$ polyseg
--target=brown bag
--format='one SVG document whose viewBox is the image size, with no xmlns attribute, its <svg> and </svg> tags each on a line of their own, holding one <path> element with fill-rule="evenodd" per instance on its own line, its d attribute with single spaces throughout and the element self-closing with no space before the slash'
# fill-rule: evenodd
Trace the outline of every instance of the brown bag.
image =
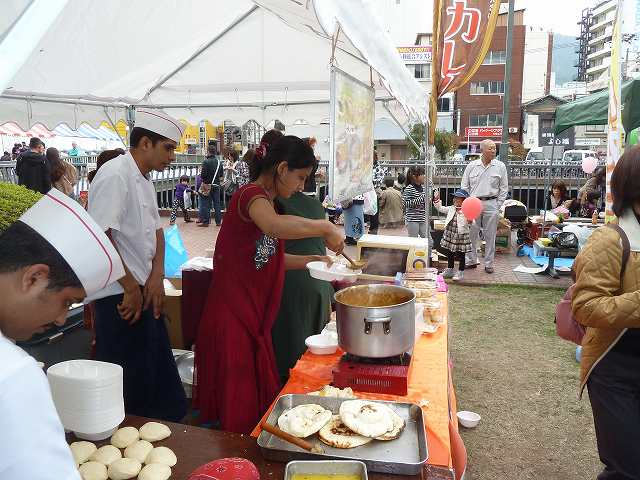
<svg viewBox="0 0 640 480">
<path fill-rule="evenodd" d="M 582 345 L 582 339 L 585 333 L 585 327 L 578 323 L 573 314 L 572 307 L 572 298 L 575 287 L 575 283 L 569 287 L 563 298 L 556 307 L 555 321 L 557 334 L 562 338 L 578 345 Z M 620 276 L 620 280 L 621 284 L 626 269 L 626 265 L 630 256 L 630 245 L 629 240 L 626 234 L 619 225 L 610 223 L 605 226 L 615 229 L 620 237 L 622 244 L 622 264 Z"/>
</svg>

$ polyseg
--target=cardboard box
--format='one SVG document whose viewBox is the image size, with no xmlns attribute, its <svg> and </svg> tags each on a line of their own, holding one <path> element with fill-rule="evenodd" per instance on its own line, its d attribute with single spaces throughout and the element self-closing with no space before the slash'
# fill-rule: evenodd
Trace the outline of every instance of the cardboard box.
<svg viewBox="0 0 640 480">
<path fill-rule="evenodd" d="M 172 348 L 181 349 L 185 348 L 183 337 L 182 324 L 181 304 L 182 298 L 182 279 L 178 278 L 170 278 L 165 280 L 171 283 L 174 289 L 165 288 L 165 293 L 164 314 L 170 342 Z"/>
</svg>

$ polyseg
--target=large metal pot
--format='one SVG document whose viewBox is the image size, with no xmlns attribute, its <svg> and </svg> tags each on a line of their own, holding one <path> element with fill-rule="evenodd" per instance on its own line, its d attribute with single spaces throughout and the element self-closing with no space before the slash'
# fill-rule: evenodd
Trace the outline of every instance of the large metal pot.
<svg viewBox="0 0 640 480">
<path fill-rule="evenodd" d="M 411 350 L 415 340 L 415 293 L 407 288 L 391 285 L 377 284 L 354 286 L 341 290 L 335 294 L 338 341 L 341 348 L 348 353 L 363 357 L 382 358 L 400 355 Z"/>
</svg>

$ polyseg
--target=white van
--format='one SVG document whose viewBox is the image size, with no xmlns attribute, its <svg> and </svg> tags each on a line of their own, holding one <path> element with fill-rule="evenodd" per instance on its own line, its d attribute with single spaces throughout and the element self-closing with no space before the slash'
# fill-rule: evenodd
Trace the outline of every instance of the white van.
<svg viewBox="0 0 640 480">
<path fill-rule="evenodd" d="M 562 162 L 567 163 L 577 164 L 581 165 L 583 160 L 588 157 L 592 157 L 599 158 L 596 152 L 589 150 L 568 150 L 563 153 Z"/>
<path fill-rule="evenodd" d="M 525 163 L 542 163 L 548 161 L 545 157 L 542 147 L 532 147 L 528 152 L 525 159 Z"/>
</svg>

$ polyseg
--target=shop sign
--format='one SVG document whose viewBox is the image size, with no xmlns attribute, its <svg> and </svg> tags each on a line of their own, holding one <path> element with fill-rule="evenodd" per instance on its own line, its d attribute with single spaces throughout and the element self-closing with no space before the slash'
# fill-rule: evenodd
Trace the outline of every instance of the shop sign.
<svg viewBox="0 0 640 480">
<path fill-rule="evenodd" d="M 431 63 L 432 59 L 432 46 L 410 46 L 406 47 L 396 47 L 401 57 L 402 61 L 406 64 L 426 64 Z"/>
<path fill-rule="evenodd" d="M 487 137 L 485 138 L 494 137 L 502 137 L 502 127 L 499 126 L 495 127 L 465 127 L 465 137 Z"/>
</svg>

